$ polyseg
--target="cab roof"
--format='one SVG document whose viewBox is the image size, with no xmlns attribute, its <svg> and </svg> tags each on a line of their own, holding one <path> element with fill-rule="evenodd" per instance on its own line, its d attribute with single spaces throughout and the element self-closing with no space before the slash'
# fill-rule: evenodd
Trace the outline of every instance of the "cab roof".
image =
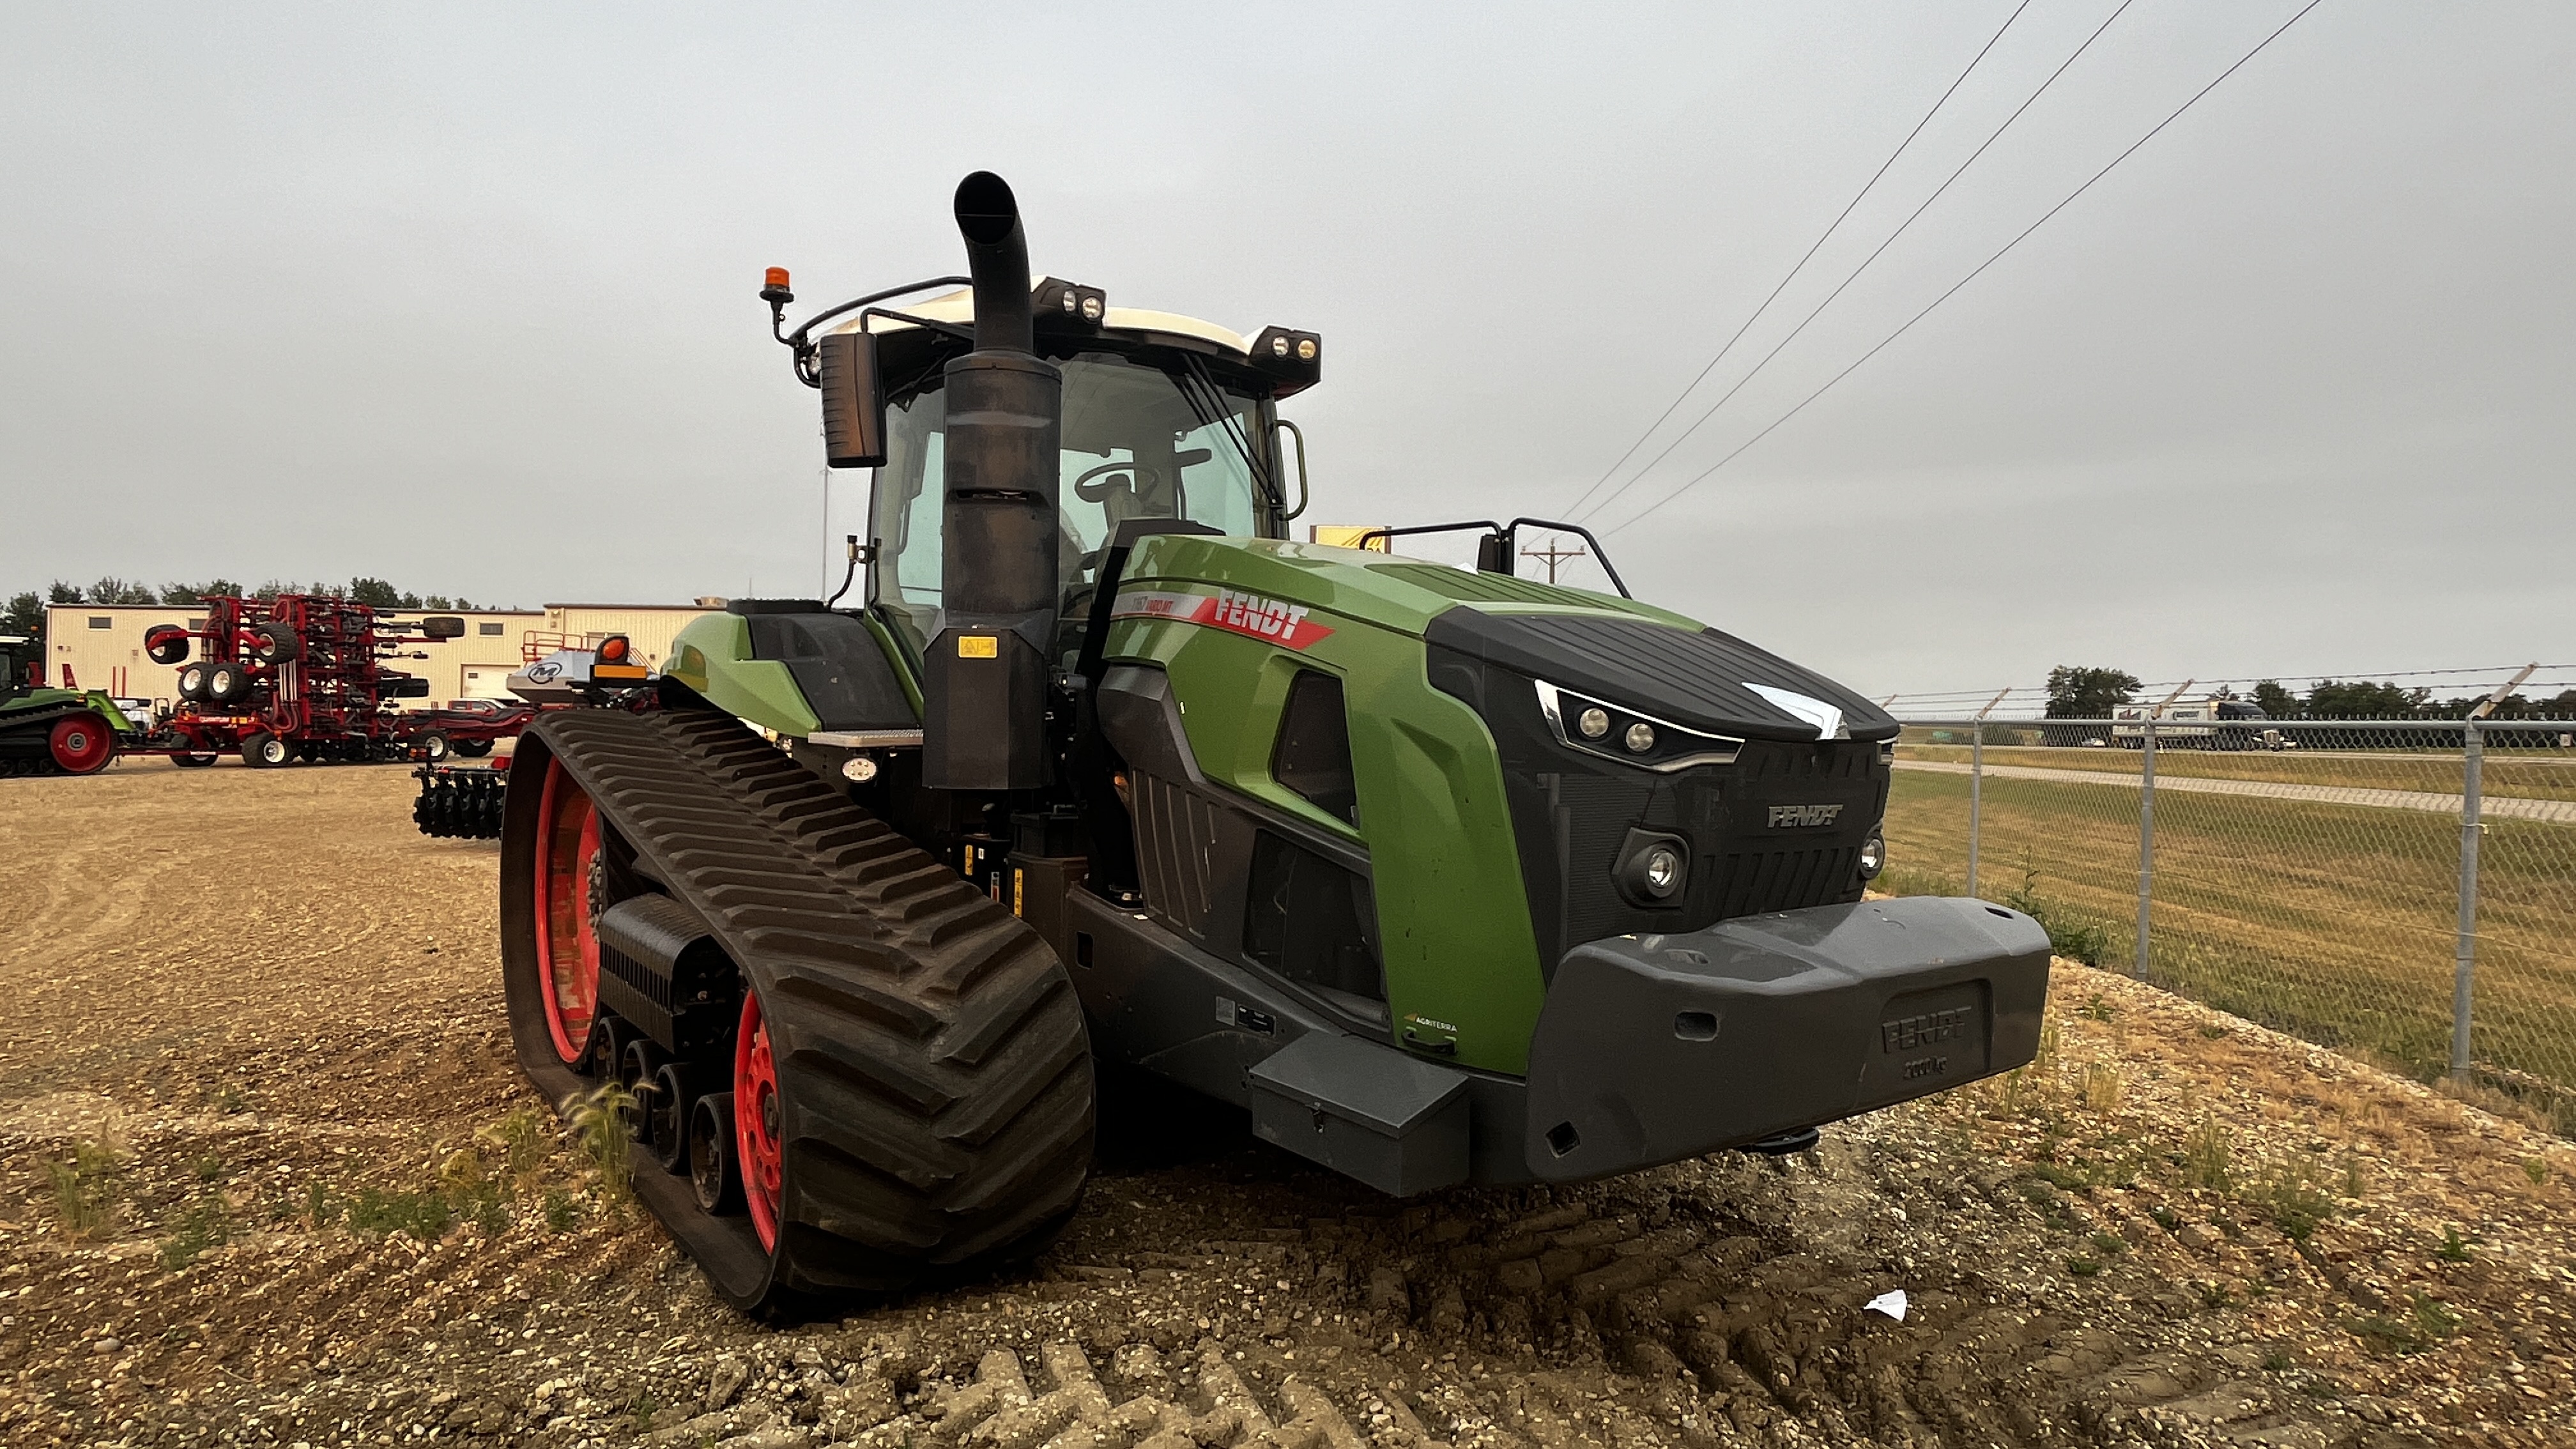
<svg viewBox="0 0 2576 1449">
<path fill-rule="evenodd" d="M 1212 344 L 1248 361 L 1251 355 L 1251 340 L 1225 327 L 1177 313 L 1113 306 L 1106 309 L 1101 326 L 1106 330 L 1168 335 Z M 972 289 L 961 288 L 919 303 L 897 305 L 888 310 L 904 312 L 933 321 L 970 326 L 974 319 Z M 888 318 L 872 329 L 881 333 L 907 329 L 915 324 Z M 854 332 L 866 325 L 864 319 L 854 318 L 829 330 L 838 333 Z"/>
</svg>

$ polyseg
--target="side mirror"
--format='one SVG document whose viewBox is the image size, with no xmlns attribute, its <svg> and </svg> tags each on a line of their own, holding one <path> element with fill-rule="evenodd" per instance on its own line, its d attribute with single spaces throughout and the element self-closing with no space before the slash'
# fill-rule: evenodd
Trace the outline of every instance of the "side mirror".
<svg viewBox="0 0 2576 1449">
<path fill-rule="evenodd" d="M 421 626 L 424 637 L 434 640 L 444 640 L 463 636 L 465 632 L 465 621 L 459 616 L 432 616 L 422 620 Z"/>
<path fill-rule="evenodd" d="M 877 467 L 885 463 L 885 409 L 873 335 L 861 331 L 828 333 L 817 341 L 818 370 L 828 466 L 835 468 Z"/>
</svg>

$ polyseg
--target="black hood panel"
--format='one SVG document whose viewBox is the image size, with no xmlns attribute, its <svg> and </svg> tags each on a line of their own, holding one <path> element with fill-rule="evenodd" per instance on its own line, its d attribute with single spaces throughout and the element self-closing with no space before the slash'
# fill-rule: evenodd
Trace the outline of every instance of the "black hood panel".
<svg viewBox="0 0 2576 1449">
<path fill-rule="evenodd" d="M 1850 739 L 1893 740 L 1901 726 L 1870 700 L 1764 650 L 1712 628 L 1695 633 L 1642 619 L 1591 615 L 1496 614 L 1462 606 L 1435 617 L 1426 631 L 1426 641 L 1490 664 L 1702 731 L 1752 739 L 1814 741 L 1816 729 L 1745 686 L 1757 684 L 1802 694 L 1841 709 Z"/>
</svg>

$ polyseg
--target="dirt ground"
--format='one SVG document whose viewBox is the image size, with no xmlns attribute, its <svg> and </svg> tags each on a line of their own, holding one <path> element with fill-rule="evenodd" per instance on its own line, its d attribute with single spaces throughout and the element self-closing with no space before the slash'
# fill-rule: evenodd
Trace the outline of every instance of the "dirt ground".
<svg viewBox="0 0 2576 1449">
<path fill-rule="evenodd" d="M 1576 1189 L 1464 1190 L 1399 1204 L 1252 1142 L 1229 1120 L 1126 1112 L 1071 1231 L 1025 1275 L 783 1327 L 744 1321 L 714 1302 L 692 1267 L 592 1175 L 512 1069 L 496 979 L 494 845 L 416 835 L 400 768 L 176 769 L 137 762 L 95 778 L 0 781 L 0 1234 L 0 1444 L 960 1445 L 2364 1445 L 2576 1443 L 2576 1149 L 2399 1079 L 2106 975 L 2060 963 L 2043 1062 L 2007 1080 L 1829 1128 L 1819 1151 L 1782 1160 L 1728 1154 Z M 1903 1289 L 1902 1322 L 1862 1305 Z"/>
</svg>

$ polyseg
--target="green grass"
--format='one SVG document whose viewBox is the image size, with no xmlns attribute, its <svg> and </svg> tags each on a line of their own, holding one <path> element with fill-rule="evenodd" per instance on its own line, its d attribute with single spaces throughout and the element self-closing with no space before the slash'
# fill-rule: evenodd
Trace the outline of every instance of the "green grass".
<svg viewBox="0 0 2576 1449">
<path fill-rule="evenodd" d="M 2222 1009 L 2324 1045 L 2358 1050 L 2430 1081 L 2448 1066 L 2460 831 L 2456 819 L 2429 812 L 2177 792 L 2157 798 L 2151 980 Z M 2491 821 L 2482 845 L 2475 1057 L 2513 1091 L 2512 1073 L 2528 1075 L 2517 1095 L 2576 1132 L 2576 828 L 2523 821 Z M 2126 786 L 1989 777 L 1983 784 L 1979 893 L 2026 911 L 2044 924 L 2061 954 L 2118 969 L 2135 961 L 2139 792 Z M 1879 885 L 1896 894 L 1961 892 L 1966 882 L 1967 777 L 1900 770 L 1894 780 L 1886 828 L 1891 862 Z"/>
</svg>

